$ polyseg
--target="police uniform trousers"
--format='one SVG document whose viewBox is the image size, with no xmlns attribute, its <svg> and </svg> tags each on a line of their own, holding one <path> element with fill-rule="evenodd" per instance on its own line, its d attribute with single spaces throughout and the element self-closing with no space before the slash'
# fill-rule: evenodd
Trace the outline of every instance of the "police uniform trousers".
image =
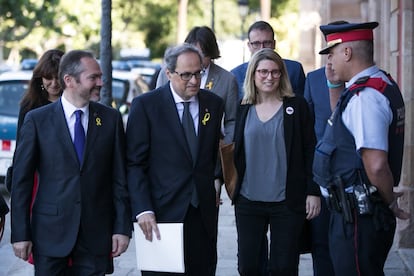
<svg viewBox="0 0 414 276">
<path fill-rule="evenodd" d="M 392 245 L 396 227 L 396 220 L 391 210 L 382 202 L 377 202 L 373 204 L 373 215 L 358 215 L 356 209 L 352 209 L 354 221 L 353 223 L 345 223 L 342 213 L 332 210 L 329 231 L 329 240 L 330 252 L 336 276 L 379 276 L 384 275 L 383 269 L 389 251 Z"/>
</svg>

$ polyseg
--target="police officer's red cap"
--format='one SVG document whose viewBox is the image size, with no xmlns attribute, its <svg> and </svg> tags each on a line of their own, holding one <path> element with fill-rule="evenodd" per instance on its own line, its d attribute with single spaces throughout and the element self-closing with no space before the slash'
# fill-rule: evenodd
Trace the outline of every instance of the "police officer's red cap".
<svg viewBox="0 0 414 276">
<path fill-rule="evenodd" d="M 337 25 L 321 25 L 320 29 L 325 36 L 327 42 L 327 46 L 318 53 L 320 54 L 328 54 L 330 49 L 335 46 L 341 43 L 345 42 L 361 40 L 373 40 L 373 29 L 379 25 L 378 22 L 369 22 L 365 23 L 349 23 Z"/>
</svg>

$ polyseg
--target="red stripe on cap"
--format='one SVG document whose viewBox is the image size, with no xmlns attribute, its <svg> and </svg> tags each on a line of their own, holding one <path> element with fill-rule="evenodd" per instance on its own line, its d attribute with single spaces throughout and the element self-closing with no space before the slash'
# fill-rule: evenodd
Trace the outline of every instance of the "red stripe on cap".
<svg viewBox="0 0 414 276">
<path fill-rule="evenodd" d="M 344 42 L 354 41 L 361 40 L 373 40 L 373 33 L 372 29 L 355 29 L 357 30 L 352 30 L 345 32 L 343 32 L 333 33 L 326 36 L 328 44 L 331 41 L 338 40 L 339 43 Z"/>
</svg>

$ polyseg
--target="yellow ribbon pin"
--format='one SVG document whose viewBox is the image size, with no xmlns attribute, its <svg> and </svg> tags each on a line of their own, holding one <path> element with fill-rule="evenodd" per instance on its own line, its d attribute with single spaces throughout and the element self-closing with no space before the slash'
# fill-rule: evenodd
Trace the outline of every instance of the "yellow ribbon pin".
<svg viewBox="0 0 414 276">
<path fill-rule="evenodd" d="M 204 87 L 207 88 L 209 90 L 211 90 L 213 85 L 213 82 L 211 81 Z"/>
<path fill-rule="evenodd" d="M 205 113 L 203 119 L 202 120 L 202 124 L 205 125 L 207 125 L 205 124 L 209 121 L 210 117 L 210 113 L 206 112 L 208 113 Z"/>
<path fill-rule="evenodd" d="M 101 126 L 102 125 L 101 120 L 98 116 L 96 119 L 96 124 L 97 126 Z"/>
</svg>

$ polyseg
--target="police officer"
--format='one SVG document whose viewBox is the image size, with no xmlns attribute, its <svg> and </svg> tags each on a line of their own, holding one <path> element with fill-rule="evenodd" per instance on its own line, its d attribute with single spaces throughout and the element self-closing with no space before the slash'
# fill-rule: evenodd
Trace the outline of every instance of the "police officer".
<svg viewBox="0 0 414 276">
<path fill-rule="evenodd" d="M 396 223 L 395 217 L 406 220 L 410 215 L 398 207 L 397 198 L 402 194 L 393 192 L 393 187 L 399 184 L 401 171 L 404 139 L 404 103 L 398 86 L 391 77 L 377 67 L 373 59 L 373 29 L 378 26 L 378 22 L 358 23 L 346 23 L 338 25 L 324 25 L 319 27 L 327 39 L 327 47 L 321 50 L 320 54 L 328 54 L 328 63 L 340 81 L 346 82 L 346 87 L 342 94 L 334 111 L 328 121 L 323 137 L 317 144 L 313 168 L 315 181 L 327 192 L 329 206 L 331 210 L 331 220 L 329 232 L 329 244 L 335 275 L 384 275 L 383 268 L 394 238 Z"/>
</svg>

